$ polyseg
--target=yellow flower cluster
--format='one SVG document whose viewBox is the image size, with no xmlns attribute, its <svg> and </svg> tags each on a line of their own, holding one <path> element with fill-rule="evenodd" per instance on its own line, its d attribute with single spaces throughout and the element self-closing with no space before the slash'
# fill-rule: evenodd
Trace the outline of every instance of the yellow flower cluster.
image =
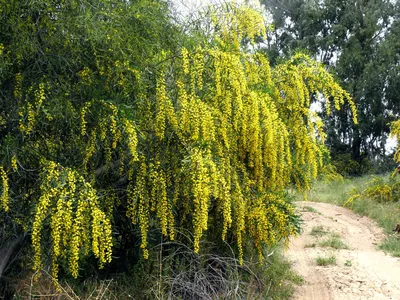
<svg viewBox="0 0 400 300">
<path fill-rule="evenodd" d="M 88 67 L 85 67 L 85 68 L 78 72 L 78 75 L 81 79 L 84 84 L 90 86 L 92 82 L 91 75 L 92 72 L 91 71 Z"/>
<path fill-rule="evenodd" d="M 135 127 L 133 122 L 125 118 L 120 118 L 118 109 L 114 104 L 101 100 L 93 100 L 86 103 L 81 110 L 80 116 L 81 120 L 81 136 L 88 136 L 88 139 L 86 151 L 84 159 L 84 165 L 86 166 L 94 154 L 96 154 L 96 148 L 102 146 L 104 151 L 105 160 L 110 163 L 113 151 L 118 151 L 117 149 L 118 143 L 124 143 L 128 148 L 130 155 L 130 159 L 128 163 L 130 167 L 129 176 L 131 180 L 133 169 L 133 163 L 138 160 L 136 150 L 138 141 Z M 87 119 L 90 114 L 92 116 L 93 124 L 90 124 L 91 131 L 87 135 Z M 121 165 L 124 165 L 124 161 L 120 161 Z M 119 154 L 123 157 L 126 154 Z"/>
<path fill-rule="evenodd" d="M 170 98 L 166 94 L 166 89 L 165 78 L 164 74 L 161 74 L 157 83 L 156 92 L 156 117 L 155 121 L 156 131 L 156 135 L 161 139 L 163 139 L 166 126 L 168 121 L 173 128 L 177 128 L 177 120 L 175 114 L 174 108 Z"/>
<path fill-rule="evenodd" d="M 211 192 L 211 188 L 210 184 L 211 180 L 208 166 L 210 153 L 205 153 L 198 149 L 194 149 L 190 156 L 191 174 L 191 178 L 193 198 L 193 212 L 194 244 L 194 250 L 197 254 L 199 250 L 200 239 L 203 233 L 208 227 L 208 211 Z"/>
<path fill-rule="evenodd" d="M 258 10 L 247 5 L 239 5 L 233 2 L 226 9 L 220 10 L 214 8 L 211 12 L 211 19 L 214 25 L 217 29 L 220 36 L 219 41 L 222 46 L 232 45 L 235 49 L 239 50 L 242 40 L 246 38 L 250 40 L 251 43 L 254 43 L 257 36 L 266 37 L 266 29 L 264 19 L 261 12 L 261 8 Z"/>
<path fill-rule="evenodd" d="M 189 65 L 188 50 L 186 48 L 182 48 L 181 52 L 182 54 L 183 73 L 186 75 L 190 74 L 189 73 Z"/>
<path fill-rule="evenodd" d="M 87 214 L 89 203 L 82 197 L 83 193 L 78 201 L 77 208 L 74 221 L 72 228 L 72 235 L 70 243 L 70 247 L 69 268 L 73 277 L 77 279 L 79 268 L 79 257 L 81 252 L 85 255 L 87 255 L 89 248 L 90 240 L 89 242 L 90 230 L 89 225 L 87 222 Z"/>
<path fill-rule="evenodd" d="M 28 94 L 33 91 L 33 101 L 28 103 L 27 104 L 27 123 L 25 126 L 23 116 L 24 118 L 24 114 L 21 110 L 19 113 L 20 117 L 19 126 L 20 130 L 26 134 L 28 134 L 32 132 L 36 123 L 36 118 L 40 111 L 42 107 L 42 105 L 46 98 L 45 95 L 45 85 L 43 82 L 38 85 L 38 88 L 34 90 L 32 86 L 27 90 Z M 22 84 L 22 76 L 17 74 L 16 82 L 16 86 L 14 91 L 14 95 L 17 99 L 22 97 L 21 89 L 20 85 Z"/>
<path fill-rule="evenodd" d="M 322 144 L 325 138 L 322 122 L 316 114 L 309 109 L 310 103 L 310 93 L 317 93 L 324 97 L 326 104 L 328 114 L 330 111 L 330 97 L 332 96 L 335 108 L 340 110 L 340 105 L 347 101 L 351 108 L 354 122 L 357 123 L 357 117 L 355 105 L 347 92 L 340 88 L 331 75 L 319 64 L 303 54 L 295 54 L 288 62 L 278 65 L 273 71 L 273 75 L 277 82 L 276 87 L 280 94 L 276 94 L 277 104 L 278 111 L 285 123 L 287 128 L 291 128 L 289 138 L 292 142 L 292 153 L 295 153 L 294 159 L 296 163 L 294 170 L 295 174 L 294 179 L 299 189 L 309 189 L 311 183 L 311 179 L 316 177 L 319 169 L 322 167 L 322 160 L 324 148 Z"/>
<path fill-rule="evenodd" d="M 95 256 L 95 257 L 99 258 L 100 268 L 103 268 L 104 263 L 111 262 L 112 246 L 112 231 L 111 224 L 110 220 L 106 216 L 106 214 L 97 207 L 97 203 L 92 203 L 91 215 L 92 219 L 92 250 Z"/>
<path fill-rule="evenodd" d="M 162 234 L 172 240 L 175 238 L 175 222 L 172 210 L 172 204 L 167 197 L 167 186 L 168 180 L 165 173 L 162 169 L 159 162 L 152 162 L 147 165 L 144 155 L 139 158 L 139 169 L 136 175 L 135 187 L 132 183 L 128 190 L 128 209 L 127 214 L 131 219 L 133 224 L 139 224 L 141 235 L 141 244 L 140 246 L 143 251 L 144 258 L 148 259 L 147 238 L 147 234 L 149 226 L 149 220 L 151 212 L 156 212 Z"/>
<path fill-rule="evenodd" d="M 21 73 L 17 73 L 15 76 L 15 80 L 14 95 L 15 99 L 20 100 L 22 97 L 22 83 L 23 77 Z"/>
<path fill-rule="evenodd" d="M 14 171 L 17 171 L 18 168 L 17 163 L 17 159 L 15 155 L 13 155 L 11 159 L 11 166 Z"/>
<path fill-rule="evenodd" d="M 146 260 L 148 258 L 147 239 L 147 235 L 149 224 L 149 197 L 146 184 L 147 178 L 147 167 L 144 156 L 141 156 L 139 162 L 140 165 L 138 173 L 136 177 L 136 184 L 132 191 L 128 191 L 128 207 L 127 214 L 131 219 L 133 224 L 139 223 L 140 230 L 141 234 L 141 243 L 140 248 L 143 249 L 143 256 Z"/>
<path fill-rule="evenodd" d="M 9 193 L 8 178 L 6 173 L 3 167 L 0 166 L 0 176 L 2 183 L 2 192 L 0 198 L 0 203 L 2 208 L 6 211 L 8 211 L 9 207 L 8 206 L 9 195 L 7 194 Z"/>
<path fill-rule="evenodd" d="M 133 166 L 136 161 L 138 161 L 137 149 L 138 141 L 137 135 L 133 122 L 130 121 L 126 119 L 124 121 L 125 129 L 125 133 L 126 137 L 125 140 L 127 144 L 130 154 L 130 159 L 129 164 L 130 168 L 128 174 L 128 180 L 132 180 L 133 172 Z M 121 161 L 121 166 L 123 166 L 123 164 Z"/>
<path fill-rule="evenodd" d="M 52 276 L 57 279 L 60 258 L 68 258 L 70 271 L 72 275 L 76 278 L 78 274 L 80 253 L 87 254 L 91 248 L 94 256 L 99 259 L 100 267 L 111 261 L 112 243 L 112 230 L 110 220 L 100 208 L 96 192 L 91 185 L 84 180 L 78 173 L 68 168 L 64 168 L 53 162 L 48 162 L 44 167 L 44 171 L 42 175 L 41 194 L 37 202 L 32 231 L 32 241 L 34 252 L 34 267 L 37 271 L 42 265 L 42 241 L 47 218 L 49 219 L 52 250 Z"/>
<path fill-rule="evenodd" d="M 254 241 L 258 251 L 259 251 L 260 260 L 263 260 L 261 244 L 264 243 L 271 245 L 282 239 L 287 239 L 290 235 L 295 235 L 297 231 L 293 224 L 289 221 L 289 217 L 294 215 L 294 208 L 286 202 L 278 194 L 266 194 L 265 197 L 260 197 L 252 202 L 251 207 L 247 216 L 248 229 L 250 235 Z"/>
</svg>

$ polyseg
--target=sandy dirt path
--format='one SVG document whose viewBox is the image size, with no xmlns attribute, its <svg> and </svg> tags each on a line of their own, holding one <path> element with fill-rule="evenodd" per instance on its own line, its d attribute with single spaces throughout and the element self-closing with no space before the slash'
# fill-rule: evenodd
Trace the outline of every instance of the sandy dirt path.
<svg viewBox="0 0 400 300">
<path fill-rule="evenodd" d="M 298 210 L 304 221 L 303 226 L 304 230 L 300 237 L 292 239 L 286 255 L 293 263 L 293 268 L 304 277 L 306 283 L 296 288 L 294 299 L 300 299 L 304 300 L 311 299 L 317 300 L 338 299 L 400 299 L 400 259 L 392 257 L 377 249 L 376 246 L 384 236 L 382 230 L 371 220 L 365 217 L 361 217 L 344 208 L 325 203 L 303 202 L 297 202 Z M 335 236 L 346 245 L 348 249 L 337 249 L 329 247 L 321 247 L 321 243 Z M 316 262 L 317 257 L 328 257 L 333 255 L 336 259 L 336 265 L 318 266 Z"/>
</svg>

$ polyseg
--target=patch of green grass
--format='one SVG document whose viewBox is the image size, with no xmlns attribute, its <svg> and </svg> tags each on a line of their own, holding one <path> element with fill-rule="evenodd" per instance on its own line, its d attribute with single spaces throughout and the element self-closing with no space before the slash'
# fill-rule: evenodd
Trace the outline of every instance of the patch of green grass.
<svg viewBox="0 0 400 300">
<path fill-rule="evenodd" d="M 383 251 L 387 252 L 396 257 L 400 257 L 400 235 L 396 235 L 398 234 L 387 237 L 380 246 L 379 244 L 379 249 L 383 250 Z"/>
<path fill-rule="evenodd" d="M 248 291 L 245 299 L 292 299 L 295 285 L 300 285 L 304 283 L 303 277 L 301 276 L 292 269 L 292 263 L 285 258 L 279 248 L 278 248 L 273 255 L 265 259 L 261 266 L 257 259 L 251 263 L 251 269 L 254 277 L 259 279 L 253 281 L 253 283 L 248 284 Z M 255 292 L 256 290 L 267 291 L 263 298 L 259 298 L 260 294 Z M 241 278 L 242 281 L 245 278 Z"/>
<path fill-rule="evenodd" d="M 327 182 L 319 181 L 315 181 L 310 192 L 308 196 L 308 201 L 319 202 L 323 202 L 335 204 L 341 206 L 345 203 L 350 196 L 349 192 L 354 189 L 360 189 L 364 187 L 367 182 L 371 180 L 371 176 L 366 176 L 362 177 L 358 177 L 349 179 L 348 178 L 341 181 Z M 299 199 L 301 196 L 296 197 Z"/>
<path fill-rule="evenodd" d="M 310 212 L 320 214 L 316 209 L 310 206 L 304 206 L 302 211 Z"/>
<path fill-rule="evenodd" d="M 323 226 L 320 225 L 318 226 L 313 227 L 310 233 L 310 235 L 320 237 L 329 233 Z"/>
<path fill-rule="evenodd" d="M 319 241 L 319 246 L 324 247 L 330 247 L 336 249 L 348 249 L 348 247 L 341 239 L 341 238 L 336 235 L 331 235 L 326 239 L 320 242 Z"/>
<path fill-rule="evenodd" d="M 336 265 L 336 257 L 332 255 L 325 257 L 320 256 L 316 258 L 316 262 L 318 266 Z"/>
</svg>

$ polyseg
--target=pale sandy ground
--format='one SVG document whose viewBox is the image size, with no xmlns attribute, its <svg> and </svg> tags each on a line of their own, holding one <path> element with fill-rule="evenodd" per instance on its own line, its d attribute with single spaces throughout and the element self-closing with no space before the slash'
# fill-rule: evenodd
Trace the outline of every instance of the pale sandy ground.
<svg viewBox="0 0 400 300">
<path fill-rule="evenodd" d="M 400 299 L 400 259 L 392 257 L 377 249 L 376 246 L 384 236 L 382 230 L 371 220 L 365 217 L 361 217 L 344 208 L 325 203 L 303 202 L 297 202 L 298 208 L 304 222 L 303 226 L 304 230 L 301 236 L 292 240 L 286 255 L 293 263 L 293 268 L 304 277 L 306 283 L 296 288 L 294 299 L 313 299 L 317 300 L 340 299 Z M 321 237 L 317 239 L 309 234 L 313 227 L 322 225 L 331 232 L 339 234 L 342 240 L 349 248 L 338 250 L 331 248 L 318 247 L 318 242 L 327 237 Z M 317 256 L 328 256 L 332 254 L 336 257 L 337 264 L 332 266 L 317 266 L 316 261 Z M 315 209 L 318 213 L 305 211 L 304 206 L 309 206 Z M 317 246 L 314 248 L 304 247 L 308 244 L 316 242 Z M 352 266 L 345 266 L 346 262 Z"/>
</svg>

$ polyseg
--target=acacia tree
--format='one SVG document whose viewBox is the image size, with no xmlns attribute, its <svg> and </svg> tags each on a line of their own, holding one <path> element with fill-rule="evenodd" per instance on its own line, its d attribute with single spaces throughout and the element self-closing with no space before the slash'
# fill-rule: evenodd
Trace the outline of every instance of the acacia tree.
<svg viewBox="0 0 400 300">
<path fill-rule="evenodd" d="M 272 68 L 263 54 L 250 48 L 257 37 L 265 35 L 264 20 L 258 11 L 250 7 L 233 5 L 212 8 L 203 20 L 214 28 L 200 43 L 193 44 L 190 36 L 181 37 L 168 20 L 167 7 L 161 1 L 129 1 L 45 1 L 39 2 L 3 1 L 1 16 L 1 145 L 1 210 L 3 226 L 10 232 L 15 228 L 30 234 L 34 256 L 34 269 L 40 269 L 47 256 L 51 257 L 53 275 L 56 279 L 60 264 L 66 266 L 74 277 L 78 276 L 79 262 L 90 256 L 96 257 L 101 267 L 112 260 L 112 252 L 124 247 L 134 248 L 138 239 L 143 258 L 149 257 L 149 230 L 156 227 L 166 239 L 179 239 L 177 232 L 184 228 L 193 234 L 193 250 L 198 253 L 201 240 L 215 237 L 235 243 L 239 258 L 243 258 L 245 242 L 249 239 L 261 254 L 263 244 L 272 244 L 295 233 L 294 208 L 284 199 L 283 190 L 293 182 L 302 190 L 308 189 L 322 165 L 325 153 L 323 123 L 310 109 L 310 93 L 320 93 L 338 109 L 347 101 L 355 113 L 354 105 L 349 96 L 319 64 L 300 53 Z M 178 38 L 185 47 L 177 49 L 169 42 Z"/>
<path fill-rule="evenodd" d="M 99 206 L 110 202 L 114 190 L 126 189 L 126 176 L 119 176 L 115 168 L 123 170 L 122 166 L 135 152 L 136 133 L 133 122 L 137 107 L 143 104 L 140 95 L 147 92 L 139 90 L 139 81 L 150 88 L 155 80 L 153 65 L 162 50 L 175 48 L 174 40 L 179 40 L 180 31 L 171 23 L 167 4 L 160 1 L 134 1 L 129 5 L 123 1 L 0 1 L 0 157 L 4 185 L 2 191 L 3 196 L 2 227 L 2 242 L 7 246 L 6 241 L 27 232 L 32 238 L 39 265 L 40 245 L 47 255 L 49 239 L 40 239 L 42 233 L 39 227 L 48 228 L 52 213 L 58 211 L 58 217 L 52 217 L 51 228 L 61 230 L 51 238 L 55 246 L 68 228 L 72 231 L 71 223 L 78 212 L 84 220 L 78 220 L 87 226 L 97 217 L 98 227 L 89 226 L 87 230 L 100 230 L 108 230 L 108 243 L 110 243 L 110 223 L 121 225 L 116 221 L 111 221 L 111 211 Z M 71 199 L 58 208 L 52 207 L 57 199 Z M 62 214 L 62 209 L 74 210 L 73 219 Z M 52 188 L 55 194 L 46 198 L 44 190 Z M 91 249 L 99 256 L 104 256 L 105 247 L 100 250 Z M 88 191 L 87 195 L 81 194 L 80 210 L 77 196 L 84 190 Z M 56 245 L 52 252 L 65 256 L 65 248 L 60 254 Z M 101 199 L 101 203 L 96 200 L 89 205 L 88 198 L 91 194 L 92 199 Z M 76 243 L 81 243 L 83 237 L 75 236 Z M 89 231 L 83 231 L 84 236 L 89 238 Z M 107 207 L 118 207 L 118 202 Z M 75 252 L 75 261 L 80 253 Z M 121 119 L 116 119 L 117 112 Z M 4 199 L 9 199 L 7 206 Z"/>
</svg>

